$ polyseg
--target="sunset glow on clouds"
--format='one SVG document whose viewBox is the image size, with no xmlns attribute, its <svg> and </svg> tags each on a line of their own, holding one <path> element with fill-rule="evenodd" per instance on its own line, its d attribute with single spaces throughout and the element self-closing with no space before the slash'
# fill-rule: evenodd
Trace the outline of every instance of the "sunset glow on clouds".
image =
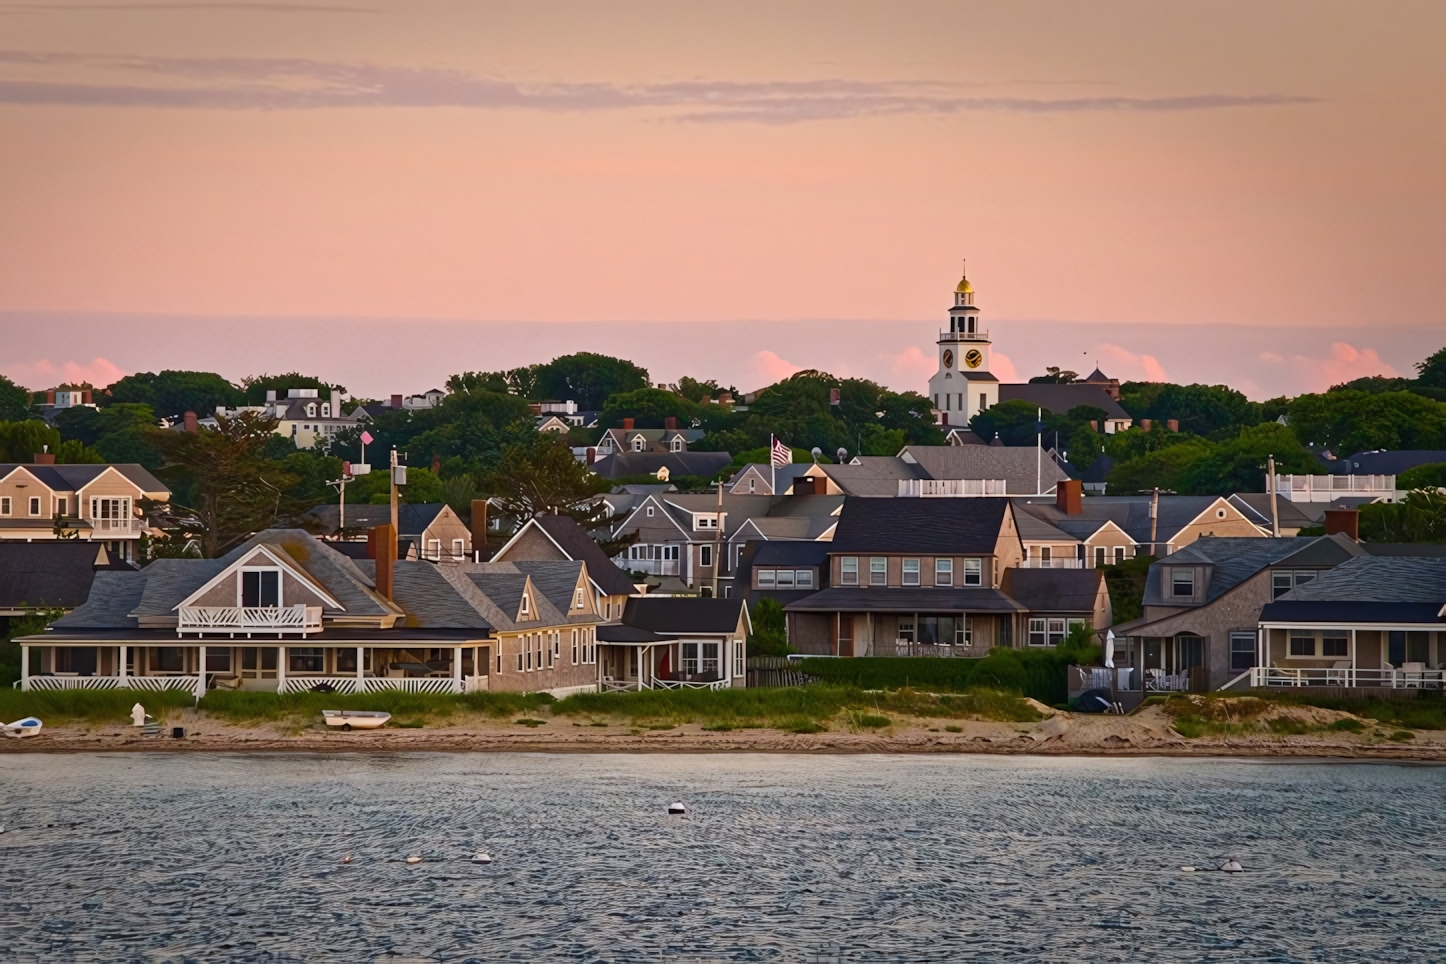
<svg viewBox="0 0 1446 964">
<path fill-rule="evenodd" d="M 922 391 L 963 256 L 994 339 L 999 378 L 1029 377 L 1052 365 L 1088 372 L 1088 354 L 1115 377 L 1237 382 L 1256 398 L 1374 368 L 1409 373 L 1422 331 L 1443 329 L 1446 198 L 1446 5 L 1333 5 L 1328 17 L 1314 0 L 1273 0 L 1268 9 L 1183 0 L 1176 3 L 926 0 L 914 4 L 585 2 L 154 3 L 98 2 L 0 7 L 0 324 L 12 328 L 0 368 L 37 385 L 102 354 L 121 370 L 161 370 L 191 351 L 230 377 L 297 368 L 297 338 L 344 384 L 413 391 L 457 371 L 544 360 L 596 336 L 595 350 L 648 359 L 657 382 L 689 374 L 745 384 L 781 371 L 820 369 Z M 69 319 L 146 318 L 144 332 L 117 327 L 94 346 L 29 336 L 59 312 Z M 621 336 L 639 324 L 717 323 L 746 343 L 700 354 L 694 325 L 642 343 Z M 373 342 L 333 337 L 373 318 L 405 349 L 378 360 Z M 286 320 L 284 338 L 228 341 L 240 318 Z M 588 326 L 567 341 L 522 323 Z"/>
</svg>

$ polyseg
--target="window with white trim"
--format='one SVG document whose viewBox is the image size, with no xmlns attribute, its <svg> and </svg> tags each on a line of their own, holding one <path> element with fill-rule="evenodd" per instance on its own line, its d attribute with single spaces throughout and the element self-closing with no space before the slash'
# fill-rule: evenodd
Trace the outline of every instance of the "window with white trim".
<svg viewBox="0 0 1446 964">
<path fill-rule="evenodd" d="M 696 674 L 699 670 L 699 644 L 695 642 L 683 642 L 681 646 L 682 657 L 680 663 L 682 672 L 686 674 Z"/>
<path fill-rule="evenodd" d="M 1289 641 L 1289 655 L 1293 657 L 1316 657 L 1316 643 L 1315 632 L 1308 630 L 1291 630 Z"/>
<path fill-rule="evenodd" d="M 793 570 L 784 569 L 776 570 L 776 584 L 779 589 L 793 589 L 795 582 L 795 574 Z"/>
<path fill-rule="evenodd" d="M 694 513 L 694 529 L 717 529 L 719 525 L 719 518 L 717 513 Z"/>
<path fill-rule="evenodd" d="M 711 567 L 713 562 L 713 545 L 701 545 L 699 548 L 699 565 L 705 567 Z"/>
<path fill-rule="evenodd" d="M 858 585 L 859 567 L 858 557 L 840 557 L 840 585 Z"/>
<path fill-rule="evenodd" d="M 451 553 L 454 560 L 459 560 L 465 557 L 465 539 L 455 538 L 451 542 Z"/>
<path fill-rule="evenodd" d="M 645 441 L 642 435 L 634 436 L 632 443 L 633 452 L 644 452 Z"/>
<path fill-rule="evenodd" d="M 1195 574 L 1193 568 L 1175 567 L 1171 569 L 1171 595 L 1175 597 L 1193 597 L 1195 586 Z"/>
<path fill-rule="evenodd" d="M 935 586 L 953 586 L 953 560 L 948 558 L 936 558 L 935 563 Z"/>
<path fill-rule="evenodd" d="M 757 572 L 757 587 L 760 589 L 771 589 L 775 587 L 776 571 L 772 569 L 759 569 Z"/>
<path fill-rule="evenodd" d="M 702 642 L 701 672 L 705 675 L 720 675 L 720 642 Z"/>
<path fill-rule="evenodd" d="M 1098 546 L 1094 548 L 1094 564 L 1097 569 L 1106 565 L 1106 547 L 1102 546 Z"/>
<path fill-rule="evenodd" d="M 796 570 L 794 573 L 796 589 L 809 589 L 813 588 L 813 574 L 812 570 L 806 569 L 804 570 Z"/>
<path fill-rule="evenodd" d="M 520 615 L 524 617 L 530 615 L 530 600 L 528 595 L 524 593 L 521 598 L 520 609 Z"/>
<path fill-rule="evenodd" d="M 570 631 L 571 637 L 571 647 L 572 665 L 579 665 L 579 632 L 576 628 Z"/>
<path fill-rule="evenodd" d="M 574 597 L 574 608 L 581 610 L 585 608 L 585 590 L 579 588 L 575 590 Z"/>
<path fill-rule="evenodd" d="M 33 517 L 42 515 L 42 499 L 36 495 L 29 498 L 29 514 Z"/>
<path fill-rule="evenodd" d="M 1028 629 L 1028 644 L 1031 646 L 1042 646 L 1046 645 L 1047 637 L 1047 620 L 1042 618 L 1030 618 Z"/>
<path fill-rule="evenodd" d="M 879 586 L 887 585 L 887 561 L 886 557 L 870 557 L 870 585 Z"/>
<path fill-rule="evenodd" d="M 742 677 L 746 674 L 745 651 L 745 645 L 743 639 L 736 639 L 732 641 L 733 651 L 733 675 L 736 677 Z"/>
<path fill-rule="evenodd" d="M 963 562 L 963 585 L 968 586 L 982 586 L 982 560 L 978 559 L 965 559 Z"/>
<path fill-rule="evenodd" d="M 646 516 L 650 518 L 655 516 L 655 507 L 650 505 L 646 507 Z"/>
<path fill-rule="evenodd" d="M 282 605 L 281 594 L 281 569 L 274 567 L 245 567 L 240 571 L 239 586 L 239 605 L 244 608 L 278 608 Z"/>
<path fill-rule="evenodd" d="M 1114 564 L 1118 565 L 1124 562 L 1125 558 L 1125 547 L 1121 546 L 1116 546 L 1114 549 L 1113 558 Z"/>
<path fill-rule="evenodd" d="M 1247 631 L 1230 632 L 1230 668 L 1232 672 L 1241 672 L 1253 668 L 1256 664 L 1256 633 Z"/>
<path fill-rule="evenodd" d="M 904 559 L 902 562 L 902 584 L 905 586 L 920 586 L 920 560 L 916 558 L 912 559 Z"/>
<path fill-rule="evenodd" d="M 12 513 L 12 497 L 0 497 L 0 516 L 10 516 Z"/>
<path fill-rule="evenodd" d="M 431 539 L 429 542 L 429 551 L 433 560 L 440 561 L 442 552 L 440 539 Z"/>
</svg>

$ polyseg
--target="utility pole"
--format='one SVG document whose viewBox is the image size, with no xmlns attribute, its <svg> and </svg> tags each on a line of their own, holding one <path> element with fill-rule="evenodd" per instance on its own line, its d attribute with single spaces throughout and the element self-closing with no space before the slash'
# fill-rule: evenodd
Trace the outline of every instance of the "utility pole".
<svg viewBox="0 0 1446 964">
<path fill-rule="evenodd" d="M 1042 407 L 1037 410 L 1037 472 L 1036 495 L 1042 494 L 1042 431 L 1043 427 L 1042 418 Z"/>
<path fill-rule="evenodd" d="M 390 453 L 390 522 L 394 532 L 398 532 L 398 492 L 399 474 L 398 455 L 394 446 Z M 401 469 L 401 482 L 405 485 L 405 469 Z"/>
<path fill-rule="evenodd" d="M 722 563 L 720 553 L 723 528 L 723 505 L 722 498 L 724 481 L 720 479 L 718 483 L 718 496 L 713 559 L 712 586 L 712 597 L 716 599 L 719 595 L 719 575 Z"/>
<path fill-rule="evenodd" d="M 1267 477 L 1267 492 L 1269 496 L 1271 510 L 1272 532 L 1274 538 L 1280 538 L 1280 531 L 1277 500 L 1278 495 L 1274 460 L 1272 454 L 1268 456 Z"/>
<path fill-rule="evenodd" d="M 1157 485 L 1153 490 L 1152 499 L 1150 507 L 1151 545 L 1151 555 L 1158 558 L 1157 533 L 1159 497 L 1160 491 Z"/>
</svg>

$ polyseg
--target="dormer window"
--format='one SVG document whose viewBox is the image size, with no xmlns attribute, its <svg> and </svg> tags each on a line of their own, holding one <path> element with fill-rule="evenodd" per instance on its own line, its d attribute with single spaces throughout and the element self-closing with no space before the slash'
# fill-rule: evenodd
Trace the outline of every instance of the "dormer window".
<svg viewBox="0 0 1446 964">
<path fill-rule="evenodd" d="M 240 605 L 244 608 L 279 608 L 281 604 L 281 571 L 277 568 L 243 569 L 240 574 Z"/>
<path fill-rule="evenodd" d="M 632 448 L 634 452 L 643 452 L 645 445 L 645 439 L 640 435 L 634 437 L 632 444 Z"/>
<path fill-rule="evenodd" d="M 1172 596 L 1177 597 L 1194 597 L 1194 570 L 1190 568 L 1173 568 L 1172 573 Z"/>
<path fill-rule="evenodd" d="M 307 417 L 313 419 L 316 415 L 316 409 L 317 407 L 315 403 L 308 403 L 305 408 Z"/>
<path fill-rule="evenodd" d="M 527 594 L 524 593 L 521 599 L 520 608 L 519 612 L 521 616 L 525 617 L 530 615 L 530 600 Z"/>
<path fill-rule="evenodd" d="M 326 418 L 331 417 L 331 407 L 330 403 L 322 403 L 321 408 L 321 417 Z"/>
<path fill-rule="evenodd" d="M 675 436 L 671 443 L 671 450 L 676 453 L 683 451 L 683 440 L 681 436 Z"/>
<path fill-rule="evenodd" d="M 709 513 L 707 514 L 696 514 L 694 517 L 694 525 L 695 529 L 717 529 L 719 524 L 717 513 Z"/>
<path fill-rule="evenodd" d="M 583 589 L 576 589 L 574 599 L 574 607 L 580 610 L 585 608 L 585 593 Z"/>
</svg>

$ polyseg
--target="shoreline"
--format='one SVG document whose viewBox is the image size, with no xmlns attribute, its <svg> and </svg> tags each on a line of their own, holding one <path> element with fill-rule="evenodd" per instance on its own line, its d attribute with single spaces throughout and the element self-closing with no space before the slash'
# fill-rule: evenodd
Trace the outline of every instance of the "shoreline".
<svg viewBox="0 0 1446 964">
<path fill-rule="evenodd" d="M 168 712 L 161 737 L 142 737 L 139 729 L 124 724 L 57 725 L 32 738 L 0 739 L 0 754 L 121 752 L 126 753 L 284 752 L 329 753 L 448 752 L 615 753 L 962 754 L 1070 757 L 1182 757 L 1297 758 L 1405 762 L 1446 762 L 1446 731 L 1416 730 L 1406 743 L 1386 739 L 1384 728 L 1373 733 L 1316 732 L 1293 735 L 1261 733 L 1183 737 L 1157 707 L 1126 717 L 1058 712 L 1037 723 L 1015 723 L 980 720 L 951 721 L 958 732 L 946 732 L 936 720 L 900 720 L 880 730 L 831 729 L 809 734 L 757 727 L 710 732 L 698 724 L 653 725 L 610 719 L 605 723 L 557 716 L 530 728 L 506 719 L 477 717 L 451 725 L 341 732 L 308 720 L 246 725 L 228 722 L 190 709 Z M 186 738 L 172 739 L 170 727 L 185 727 Z"/>
</svg>

